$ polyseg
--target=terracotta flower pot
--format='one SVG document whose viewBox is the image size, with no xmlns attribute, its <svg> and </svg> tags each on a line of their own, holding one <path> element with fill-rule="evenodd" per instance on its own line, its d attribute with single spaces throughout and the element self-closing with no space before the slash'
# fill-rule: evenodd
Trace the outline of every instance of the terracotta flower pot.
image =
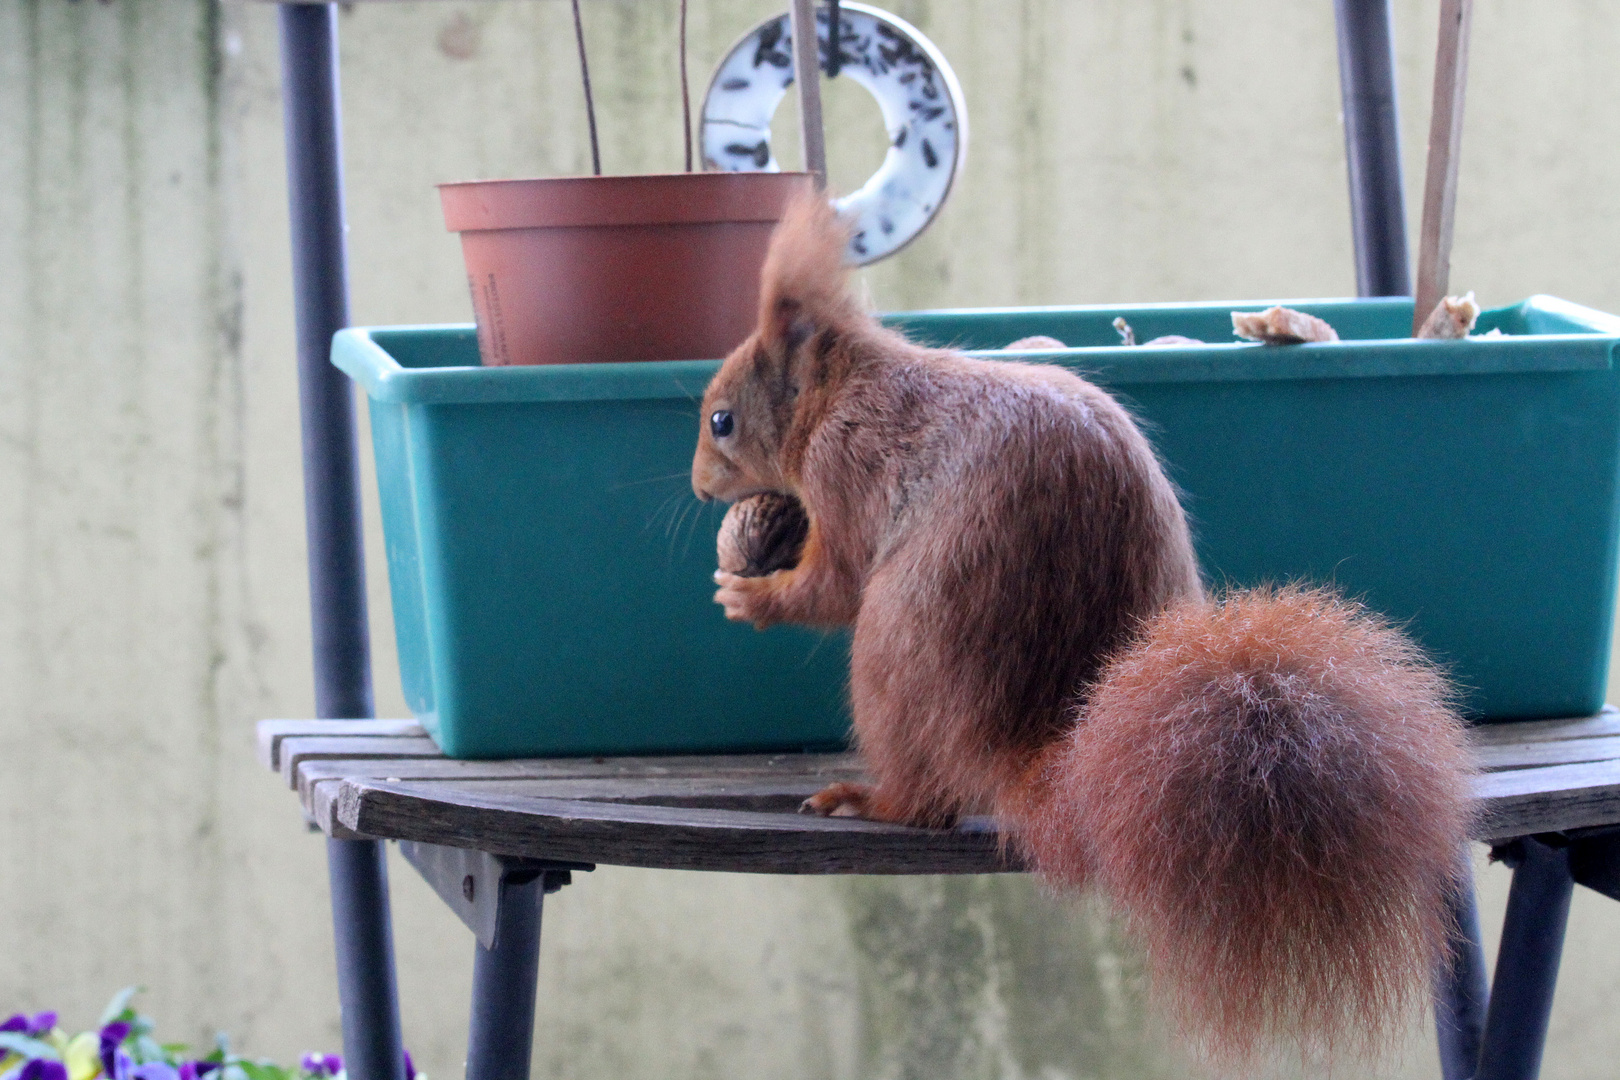
<svg viewBox="0 0 1620 1080">
<path fill-rule="evenodd" d="M 771 231 L 794 194 L 810 188 L 809 173 L 714 173 L 471 181 L 439 185 L 447 226 L 460 234 L 477 319 L 480 354 L 485 365 L 719 358 L 750 333 L 757 316 L 758 277 Z"/>
</svg>

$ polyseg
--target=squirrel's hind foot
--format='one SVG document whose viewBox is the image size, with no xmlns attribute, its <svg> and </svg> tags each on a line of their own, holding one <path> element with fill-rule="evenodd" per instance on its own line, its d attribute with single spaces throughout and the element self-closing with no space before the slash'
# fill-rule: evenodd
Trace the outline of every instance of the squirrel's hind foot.
<svg viewBox="0 0 1620 1080">
<path fill-rule="evenodd" d="M 957 825 L 956 812 L 941 810 L 930 811 L 900 804 L 873 786 L 846 782 L 834 782 L 805 800 L 800 807 L 800 813 L 831 817 L 853 817 L 871 821 L 905 825 L 921 828 L 948 829 Z"/>
<path fill-rule="evenodd" d="M 844 782 L 834 782 L 803 801 L 799 809 L 800 813 L 831 817 L 850 817 L 869 818 L 873 792 L 869 786 Z"/>
</svg>

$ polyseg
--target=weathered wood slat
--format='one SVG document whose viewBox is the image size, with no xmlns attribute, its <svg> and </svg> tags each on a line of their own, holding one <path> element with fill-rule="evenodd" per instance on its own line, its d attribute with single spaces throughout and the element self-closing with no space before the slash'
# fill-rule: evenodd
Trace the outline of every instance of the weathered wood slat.
<svg viewBox="0 0 1620 1080">
<path fill-rule="evenodd" d="M 1620 761 L 1608 761 L 1550 766 L 1489 773 L 1477 778 L 1474 791 L 1481 804 L 1482 816 L 1473 834 L 1479 839 L 1495 839 L 1620 822 Z"/>
<path fill-rule="evenodd" d="M 797 754 L 791 755 L 673 758 L 541 759 L 466 761 L 438 758 L 404 759 L 312 759 L 298 762 L 295 785 L 302 799 L 310 784 L 326 779 L 385 779 L 461 783 L 480 780 L 573 780 L 685 778 L 733 779 L 782 777 L 819 779 L 823 783 L 838 779 L 856 779 L 864 773 L 859 759 L 854 754 Z"/>
<path fill-rule="evenodd" d="M 293 787 L 296 768 L 301 762 L 316 759 L 360 759 L 429 758 L 442 756 L 436 745 L 427 737 L 376 737 L 362 736 L 340 737 L 311 736 L 283 738 L 277 751 L 281 772 L 289 787 Z"/>
<path fill-rule="evenodd" d="M 288 737 L 307 736 L 347 737 L 354 736 L 399 737 L 426 737 L 426 731 L 414 720 L 300 720 L 272 719 L 259 722 L 257 726 L 257 756 L 262 765 L 274 771 L 280 771 L 281 766 L 278 753 L 281 742 Z"/>
<path fill-rule="evenodd" d="M 332 780 L 314 786 L 306 803 L 306 812 L 311 820 L 328 836 L 335 839 L 379 839 L 365 836 L 350 829 L 337 819 L 335 813 L 336 801 L 342 787 L 342 781 Z"/>
<path fill-rule="evenodd" d="M 1592 716 L 1506 723 L 1481 724 L 1472 728 L 1470 734 L 1475 746 L 1486 746 L 1620 735 L 1620 710 L 1606 705 L 1603 710 Z"/>
<path fill-rule="evenodd" d="M 962 830 L 934 832 L 844 818 L 621 804 L 513 796 L 490 792 L 460 793 L 454 805 L 444 802 L 442 785 L 404 782 L 348 781 L 340 783 L 333 818 L 355 832 L 475 848 L 496 854 L 658 868 L 795 874 L 858 873 L 882 874 L 1003 872 L 1018 869 L 1000 856 L 998 838 L 991 832 Z"/>
<path fill-rule="evenodd" d="M 433 757 L 400 758 L 391 765 L 388 758 L 309 758 L 299 761 L 300 768 L 326 769 L 352 767 L 350 775 L 370 777 L 397 776 L 402 779 L 455 781 L 467 779 L 591 779 L 607 777 L 821 775 L 841 774 L 861 768 L 858 756 L 852 753 L 794 753 L 766 755 L 746 755 L 468 760 Z"/>
<path fill-rule="evenodd" d="M 464 761 L 441 758 L 377 758 L 371 759 L 324 758 L 299 761 L 295 771 L 295 787 L 301 799 L 307 802 L 307 793 L 314 784 L 329 780 L 354 779 L 418 780 L 452 782 L 474 779 L 531 778 L 546 776 L 535 761 L 517 760 Z"/>
<path fill-rule="evenodd" d="M 1508 770 L 1548 765 L 1600 761 L 1620 758 L 1620 736 L 1518 742 L 1476 747 L 1475 755 L 1481 767 L 1490 770 Z"/>
<path fill-rule="evenodd" d="M 699 808 L 795 814 L 803 800 L 818 791 L 834 778 L 800 775 L 758 778 L 694 777 L 572 779 L 560 780 L 504 779 L 460 782 L 454 786 L 457 800 L 473 794 L 497 795 L 518 799 L 544 798 L 581 800 L 608 803 L 654 805 L 675 808 Z M 865 778 L 859 771 L 851 771 L 836 778 L 857 781 Z"/>
</svg>

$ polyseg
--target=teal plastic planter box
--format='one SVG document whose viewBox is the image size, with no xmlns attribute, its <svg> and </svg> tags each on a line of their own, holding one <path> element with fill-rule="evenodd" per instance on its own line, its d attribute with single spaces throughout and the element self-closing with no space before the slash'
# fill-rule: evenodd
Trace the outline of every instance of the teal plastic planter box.
<svg viewBox="0 0 1620 1080">
<path fill-rule="evenodd" d="M 1114 391 L 1141 418 L 1181 489 L 1211 582 L 1330 581 L 1405 624 L 1463 683 L 1470 711 L 1482 720 L 1578 715 L 1601 707 L 1615 594 L 1620 472 L 1620 319 L 1544 296 L 1482 315 L 1480 327 L 1506 336 L 1462 342 L 1411 341 L 1409 300 L 1286 302 L 1327 319 L 1346 341 L 1284 348 L 1235 344 L 1151 349 L 1118 347 L 1111 320 L 1123 314 L 1141 341 L 1168 332 L 1228 343 L 1231 311 L 1270 303 L 920 312 L 890 317 L 919 340 L 983 351 L 1038 332 L 1079 347 L 1038 356 L 1076 369 Z M 465 757 L 799 749 L 839 744 L 846 736 L 847 639 L 784 626 L 762 633 L 726 621 L 711 600 L 715 534 L 724 507 L 698 505 L 687 482 L 700 397 L 717 361 L 480 368 L 472 326 L 348 329 L 334 339 L 334 361 L 368 392 L 405 700 L 448 755 Z"/>
</svg>

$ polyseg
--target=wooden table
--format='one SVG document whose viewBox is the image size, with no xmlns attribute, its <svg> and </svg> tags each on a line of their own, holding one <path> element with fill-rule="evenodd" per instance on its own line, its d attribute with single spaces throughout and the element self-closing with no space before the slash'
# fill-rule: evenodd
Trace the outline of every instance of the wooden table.
<svg viewBox="0 0 1620 1080">
<path fill-rule="evenodd" d="M 470 761 L 446 759 L 414 721 L 269 720 L 258 725 L 260 760 L 297 792 L 305 817 L 334 840 L 398 840 L 404 855 L 478 938 L 469 1057 L 481 1079 L 525 1077 L 532 1040 L 542 898 L 596 863 L 653 868 L 791 874 L 961 874 L 1021 871 L 989 819 L 969 819 L 953 830 L 929 830 L 797 813 L 799 802 L 831 780 L 861 780 L 863 767 L 854 753 L 544 759 Z M 1436 995 L 1442 1029 L 1463 1037 L 1441 1040 L 1446 1075 L 1465 1076 L 1477 1060 L 1480 1078 L 1533 1076 L 1539 1067 L 1571 889 L 1578 882 L 1620 900 L 1620 711 L 1608 708 L 1591 717 L 1492 725 L 1475 729 L 1478 813 L 1473 835 L 1516 868 L 1493 989 L 1487 986 L 1471 891 L 1457 898 L 1456 917 L 1470 948 L 1460 948 Z M 1453 1061 L 1455 1044 L 1472 1060 Z"/>
<path fill-rule="evenodd" d="M 863 768 L 854 754 L 797 754 L 460 761 L 445 758 L 414 721 L 268 721 L 259 723 L 259 757 L 297 792 L 306 817 L 330 837 L 395 839 L 482 850 L 503 856 L 658 868 L 777 873 L 985 873 L 1021 869 L 1002 856 L 992 821 L 972 818 L 952 832 L 935 831 L 797 814 L 798 802 L 832 780 L 860 780 Z M 1593 717 L 1492 725 L 1474 731 L 1482 774 L 1475 784 L 1481 810 L 1474 837 L 1485 842 L 1620 823 L 1620 711 L 1610 708 Z"/>
</svg>

